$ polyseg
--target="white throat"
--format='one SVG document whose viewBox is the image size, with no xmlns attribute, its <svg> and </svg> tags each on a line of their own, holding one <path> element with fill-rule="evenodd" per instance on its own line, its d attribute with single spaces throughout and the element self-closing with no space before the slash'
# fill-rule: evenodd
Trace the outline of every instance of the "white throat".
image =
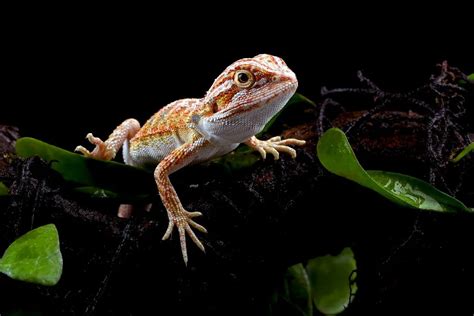
<svg viewBox="0 0 474 316">
<path fill-rule="evenodd" d="M 260 104 L 256 107 L 246 111 L 236 112 L 231 115 L 227 115 L 227 113 L 217 113 L 209 117 L 193 116 L 192 120 L 193 126 L 203 137 L 213 143 L 220 145 L 242 143 L 260 132 L 268 121 L 281 110 L 294 93 L 281 93 L 280 95 Z"/>
</svg>

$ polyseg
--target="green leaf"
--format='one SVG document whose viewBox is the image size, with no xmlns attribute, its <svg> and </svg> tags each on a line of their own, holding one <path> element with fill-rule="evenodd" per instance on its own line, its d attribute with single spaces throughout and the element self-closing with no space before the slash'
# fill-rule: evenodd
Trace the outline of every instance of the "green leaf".
<svg viewBox="0 0 474 316">
<path fill-rule="evenodd" d="M 229 173 L 251 167 L 260 160 L 260 155 L 254 151 L 246 145 L 242 145 L 232 152 L 220 157 L 214 159 L 209 162 L 210 166 L 218 167 L 223 169 Z"/>
<path fill-rule="evenodd" d="M 438 190 L 425 181 L 407 175 L 382 171 L 369 170 L 367 172 L 372 179 L 385 190 L 392 194 L 388 197 L 395 202 L 405 206 L 414 207 L 419 209 L 449 212 L 462 211 L 469 211 L 471 210 L 458 200 L 443 192 Z"/>
<path fill-rule="evenodd" d="M 465 80 L 461 79 L 459 80 L 459 84 L 465 85 L 465 84 L 469 83 L 474 84 L 474 73 L 473 73 L 469 75 L 468 74 L 467 79 L 468 81 L 466 82 Z"/>
<path fill-rule="evenodd" d="M 320 162 L 326 169 L 335 174 L 346 178 L 375 191 L 386 198 L 403 206 L 408 207 L 427 210 L 447 212 L 454 212 L 463 211 L 472 212 L 462 202 L 435 188 L 428 183 L 413 177 L 396 173 L 380 171 L 365 171 L 359 163 L 345 135 L 340 129 L 332 128 L 325 132 L 321 137 L 317 146 L 317 151 Z"/>
<path fill-rule="evenodd" d="M 356 276 L 353 272 L 356 268 L 356 262 L 351 248 L 344 248 L 339 255 L 335 256 L 328 255 L 315 258 L 308 261 L 306 268 L 311 286 L 313 301 L 317 309 L 322 313 L 328 315 L 334 315 L 340 313 L 348 306 L 352 299 L 351 294 L 356 294 L 357 287 L 354 281 Z"/>
<path fill-rule="evenodd" d="M 456 163 L 458 162 L 468 154 L 473 151 L 474 151 L 474 142 L 472 143 L 471 143 L 462 150 L 456 157 L 452 159 L 452 162 Z"/>
<path fill-rule="evenodd" d="M 60 249 L 58 233 L 54 224 L 49 224 L 37 228 L 27 233 L 16 240 L 8 247 L 0 261 L 0 272 L 5 274 L 14 279 L 44 285 L 51 286 L 57 284 L 62 274 L 63 261 Z"/>
<path fill-rule="evenodd" d="M 0 196 L 4 196 L 9 194 L 9 190 L 7 186 L 1 182 L 0 183 Z"/>
<path fill-rule="evenodd" d="M 310 316 L 313 314 L 313 305 L 312 300 L 311 289 L 308 276 L 305 269 L 301 263 L 289 267 L 287 271 L 285 277 L 284 288 L 284 292 L 281 297 L 288 303 L 292 305 L 301 315 Z"/>
<path fill-rule="evenodd" d="M 92 187 L 105 192 L 113 193 L 114 196 L 127 197 L 132 200 L 142 197 L 151 197 L 156 195 L 156 186 L 152 172 L 130 166 L 112 161 L 106 161 L 89 158 L 68 151 L 33 138 L 19 138 L 16 143 L 16 152 L 21 157 L 27 157 L 38 156 L 51 163 L 52 168 L 61 174 L 65 180 L 72 182 L 77 186 L 82 187 Z"/>
</svg>

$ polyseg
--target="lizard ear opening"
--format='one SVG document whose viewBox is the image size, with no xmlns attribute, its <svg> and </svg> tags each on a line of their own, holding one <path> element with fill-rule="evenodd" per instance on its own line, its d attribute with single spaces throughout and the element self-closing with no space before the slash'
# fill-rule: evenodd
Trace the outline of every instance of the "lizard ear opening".
<svg viewBox="0 0 474 316">
<path fill-rule="evenodd" d="M 213 102 L 212 107 L 212 111 L 213 113 L 217 113 L 219 109 L 218 106 L 217 102 Z"/>
</svg>

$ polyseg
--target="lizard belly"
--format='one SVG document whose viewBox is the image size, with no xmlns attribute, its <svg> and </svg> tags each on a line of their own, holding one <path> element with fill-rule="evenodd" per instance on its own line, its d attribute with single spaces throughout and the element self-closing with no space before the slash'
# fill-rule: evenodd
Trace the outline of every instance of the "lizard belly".
<svg viewBox="0 0 474 316">
<path fill-rule="evenodd" d="M 154 167 L 175 149 L 183 144 L 172 135 L 162 136 L 148 137 L 148 139 L 142 139 L 138 142 L 133 140 L 123 148 L 123 157 L 126 164 L 138 167 Z"/>
<path fill-rule="evenodd" d="M 177 137 L 171 136 L 161 137 L 157 139 L 150 139 L 146 146 L 141 142 L 133 142 L 124 146 L 123 151 L 124 160 L 126 164 L 138 167 L 153 168 L 162 160 L 174 150 L 183 144 Z M 239 143 L 231 144 L 227 144 L 224 146 L 210 143 L 198 152 L 191 164 L 194 164 L 207 161 L 216 157 L 224 155 L 232 151 L 238 147 Z"/>
<path fill-rule="evenodd" d="M 224 145 L 224 146 L 211 143 L 207 143 L 209 144 L 203 148 L 200 152 L 198 152 L 195 158 L 190 164 L 194 164 L 207 161 L 217 157 L 219 157 L 231 152 L 239 146 L 239 144 L 238 143 L 232 144 L 228 144 Z"/>
</svg>

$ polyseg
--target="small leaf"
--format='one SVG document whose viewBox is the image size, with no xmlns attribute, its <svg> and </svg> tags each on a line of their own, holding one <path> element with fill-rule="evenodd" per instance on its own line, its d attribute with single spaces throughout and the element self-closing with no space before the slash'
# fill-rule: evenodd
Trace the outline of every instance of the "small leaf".
<svg viewBox="0 0 474 316">
<path fill-rule="evenodd" d="M 260 160 L 260 155 L 254 151 L 246 145 L 242 145 L 232 152 L 220 157 L 214 159 L 210 161 L 210 166 L 216 166 L 223 169 L 227 172 L 231 172 L 251 167 Z"/>
<path fill-rule="evenodd" d="M 461 79 L 460 79 L 458 83 L 462 85 L 466 85 L 468 83 L 474 84 L 474 73 L 473 73 L 467 76 L 467 83 L 465 80 Z"/>
<path fill-rule="evenodd" d="M 8 247 L 0 261 L 0 272 L 5 274 L 14 279 L 49 286 L 57 284 L 62 274 L 63 261 L 60 249 L 58 233 L 54 224 L 49 224 L 37 228 L 27 233 L 16 240 Z"/>
<path fill-rule="evenodd" d="M 7 186 L 1 182 L 0 183 L 0 196 L 5 196 L 9 194 L 9 190 Z"/>
<path fill-rule="evenodd" d="M 16 151 L 18 155 L 25 158 L 27 157 L 38 156 L 51 163 L 52 168 L 61 174 L 65 180 L 75 183 L 77 186 L 92 187 L 109 192 L 114 192 L 120 196 L 155 196 L 157 191 L 155 181 L 152 173 L 142 169 L 111 161 L 98 160 L 85 157 L 35 139 L 26 137 L 18 139 L 16 143 Z"/>
<path fill-rule="evenodd" d="M 471 152 L 474 151 L 474 142 L 472 143 L 471 143 L 467 146 L 453 159 L 452 158 L 452 162 L 456 163 L 458 162 L 467 155 Z"/>
<path fill-rule="evenodd" d="M 317 148 L 318 156 L 321 163 L 326 169 L 335 174 L 346 178 L 375 191 L 386 198 L 403 206 L 420 209 L 447 212 L 451 212 L 464 211 L 471 212 L 472 210 L 466 207 L 462 202 L 435 188 L 428 183 L 413 177 L 397 173 L 378 171 L 365 171 L 359 163 L 344 133 L 339 129 L 335 128 L 331 128 L 322 135 L 318 143 Z"/>
<path fill-rule="evenodd" d="M 285 277 L 285 291 L 282 295 L 286 302 L 290 304 L 301 313 L 301 315 L 311 316 L 313 313 L 313 305 L 312 300 L 311 289 L 308 276 L 306 271 L 301 263 L 289 267 L 287 271 Z"/>
<path fill-rule="evenodd" d="M 334 315 L 344 311 L 352 300 L 351 294 L 356 294 L 357 287 L 354 281 L 356 276 L 353 272 L 356 268 L 356 262 L 351 248 L 344 248 L 339 255 L 335 256 L 328 255 L 315 258 L 308 261 L 306 268 L 311 286 L 313 301 L 317 309 L 322 313 L 328 315 Z"/>
</svg>

